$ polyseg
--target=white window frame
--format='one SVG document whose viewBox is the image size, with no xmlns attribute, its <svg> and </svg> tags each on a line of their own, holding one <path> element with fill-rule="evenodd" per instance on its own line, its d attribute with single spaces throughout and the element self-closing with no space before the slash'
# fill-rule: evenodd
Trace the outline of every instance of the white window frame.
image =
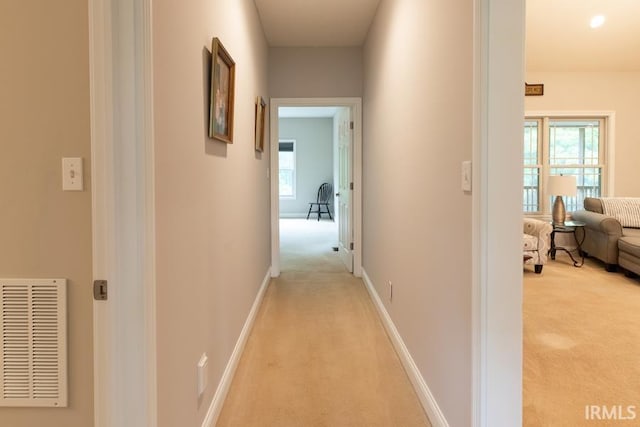
<svg viewBox="0 0 640 427">
<path fill-rule="evenodd" d="M 282 196 L 278 190 L 279 199 L 286 200 L 296 200 L 297 196 L 296 184 L 297 178 L 297 141 L 294 139 L 279 139 L 278 146 L 278 156 L 280 152 L 279 147 L 281 143 L 293 143 L 293 165 L 294 163 L 292 174 L 292 195 Z M 278 183 L 279 181 L 280 166 L 278 172 Z M 278 188 L 279 190 L 279 183 Z"/>
<path fill-rule="evenodd" d="M 550 167 L 548 163 L 548 140 L 549 136 L 543 130 L 547 128 L 549 120 L 560 119 L 577 119 L 575 120 L 599 119 L 603 119 L 603 125 L 601 131 L 605 139 L 601 142 L 602 146 L 604 163 L 602 166 L 602 188 L 601 195 L 604 197 L 610 197 L 614 195 L 615 137 L 615 111 L 525 111 L 525 117 L 523 121 L 530 120 L 541 120 L 543 126 L 539 131 L 539 149 L 542 155 L 540 169 L 540 184 L 539 191 L 542 196 L 540 198 L 540 206 L 543 210 L 536 212 L 524 212 L 525 215 L 533 217 L 550 217 L 551 213 L 551 204 L 548 197 L 543 196 L 546 194 L 545 186 Z"/>
</svg>

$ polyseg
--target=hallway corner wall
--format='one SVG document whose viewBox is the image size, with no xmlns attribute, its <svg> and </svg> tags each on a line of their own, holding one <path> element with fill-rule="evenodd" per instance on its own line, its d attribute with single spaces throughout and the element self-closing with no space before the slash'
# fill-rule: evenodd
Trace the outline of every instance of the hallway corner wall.
<svg viewBox="0 0 640 427">
<path fill-rule="evenodd" d="M 253 0 L 218 0 L 183 3 L 161 0 L 153 2 L 155 173 L 157 287 L 158 427 L 201 426 L 207 415 L 215 392 L 270 264 L 270 225 L 269 148 L 262 153 L 254 151 L 254 111 L 256 96 L 269 97 L 267 80 L 268 48 Z M 233 145 L 208 138 L 209 88 L 212 37 L 218 37 L 236 64 L 235 116 Z M 208 386 L 200 398 L 197 392 L 197 363 L 204 352 L 208 357 Z M 268 120 L 265 140 L 268 141 Z"/>
<path fill-rule="evenodd" d="M 415 2 L 408 0 L 382 0 L 368 35 L 364 50 L 363 239 L 363 268 L 375 288 L 438 406 L 450 426 L 469 426 L 472 419 L 472 197 L 461 190 L 460 175 L 461 162 L 472 159 L 473 63 L 473 4 L 462 0 L 446 2 Z M 389 280 L 393 286 L 393 299 L 389 297 Z"/>
<path fill-rule="evenodd" d="M 0 407 L 0 425 L 8 427 L 84 427 L 93 425 L 94 414 L 93 393 L 93 337 L 91 167 L 88 2 L 84 0 L 53 2 L 46 0 L 35 0 L 26 2 L 0 1 L 0 176 L 0 278 L 67 278 L 67 318 L 68 406 L 63 408 L 31 407 Z M 62 192 L 62 157 L 82 157 L 84 170 L 84 191 Z"/>
</svg>

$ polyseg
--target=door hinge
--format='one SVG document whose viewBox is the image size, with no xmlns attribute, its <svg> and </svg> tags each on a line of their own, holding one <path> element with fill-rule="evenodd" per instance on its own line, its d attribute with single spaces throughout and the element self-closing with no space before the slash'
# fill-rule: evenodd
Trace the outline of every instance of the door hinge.
<svg viewBox="0 0 640 427">
<path fill-rule="evenodd" d="M 94 299 L 100 301 L 108 299 L 108 287 L 107 280 L 94 280 L 93 285 L 93 291 Z"/>
<path fill-rule="evenodd" d="M 354 189 L 354 185 L 352 181 L 350 184 L 350 190 L 353 190 Z"/>
<path fill-rule="evenodd" d="M 354 250 L 354 244 L 352 241 L 350 244 L 350 250 Z"/>
<path fill-rule="evenodd" d="M 354 128 L 354 123 L 352 120 L 350 123 L 350 130 L 353 130 Z"/>
</svg>

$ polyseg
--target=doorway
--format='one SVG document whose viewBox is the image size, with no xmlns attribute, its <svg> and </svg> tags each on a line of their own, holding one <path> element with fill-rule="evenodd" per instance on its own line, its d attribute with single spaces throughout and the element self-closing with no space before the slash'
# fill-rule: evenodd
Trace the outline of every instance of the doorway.
<svg viewBox="0 0 640 427">
<path fill-rule="evenodd" d="M 333 195 L 330 205 L 331 218 L 335 220 L 335 238 L 331 240 L 346 268 L 356 276 L 360 276 L 361 262 L 360 238 L 361 234 L 361 177 L 362 163 L 361 98 L 299 98 L 295 99 L 271 99 L 271 160 L 270 169 L 274 175 L 271 181 L 272 255 L 272 277 L 280 275 L 280 220 L 293 218 L 306 220 L 309 213 L 309 202 L 314 201 L 320 184 L 324 182 L 331 184 Z M 305 147 L 304 136 L 298 142 L 296 135 L 317 135 L 319 131 L 331 134 L 331 146 L 323 149 Z M 311 118 L 328 119 L 312 125 L 318 129 L 305 131 L 287 119 Z M 323 226 L 327 233 L 333 233 L 332 227 Z M 317 214 L 312 213 L 308 220 L 317 220 Z M 321 214 L 323 222 L 330 214 Z M 281 170 L 280 157 L 285 167 Z"/>
</svg>

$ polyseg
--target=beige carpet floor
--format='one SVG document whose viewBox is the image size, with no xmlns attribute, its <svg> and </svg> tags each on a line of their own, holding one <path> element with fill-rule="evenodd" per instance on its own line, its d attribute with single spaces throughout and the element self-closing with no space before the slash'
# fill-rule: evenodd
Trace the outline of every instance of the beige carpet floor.
<svg viewBox="0 0 640 427">
<path fill-rule="evenodd" d="M 541 275 L 535 275 L 530 267 L 525 267 L 523 313 L 524 328 L 523 409 L 524 425 L 530 427 L 565 426 L 640 426 L 640 280 L 625 277 L 622 273 L 607 273 L 599 262 L 589 259 L 581 269 L 571 265 L 567 256 L 559 253 L 557 261 L 549 261 Z M 608 410 L 621 404 L 622 415 L 629 415 L 626 411 L 627 405 L 634 405 L 638 420 L 586 420 L 584 408 L 588 405 L 607 406 Z"/>
<path fill-rule="evenodd" d="M 281 276 L 271 282 L 268 288 L 221 414 L 216 426 L 331 427 L 353 426 L 372 427 L 421 427 L 430 425 L 381 323 L 362 281 L 347 272 L 332 249 L 337 239 L 335 224 L 327 221 L 282 220 L 281 225 Z"/>
</svg>

